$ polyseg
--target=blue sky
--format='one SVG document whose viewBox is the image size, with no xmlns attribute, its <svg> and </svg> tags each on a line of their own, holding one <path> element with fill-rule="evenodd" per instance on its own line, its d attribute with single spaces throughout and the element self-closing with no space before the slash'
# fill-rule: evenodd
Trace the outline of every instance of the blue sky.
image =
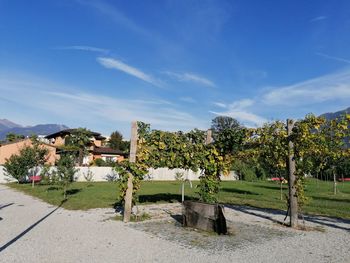
<svg viewBox="0 0 350 263">
<path fill-rule="evenodd" d="M 0 118 L 6 118 L 23 125 L 32 125 L 42 123 L 54 123 L 65 124 L 71 127 L 86 127 L 107 135 L 118 129 L 128 139 L 131 120 L 140 120 L 151 124 L 153 128 L 168 130 L 189 130 L 195 128 L 207 129 L 212 119 L 218 115 L 232 116 L 247 126 L 257 126 L 266 121 L 289 118 L 300 118 L 311 112 L 317 114 L 340 110 L 350 106 L 350 1 L 284 1 L 236 0 L 224 1 L 161 0 L 147 1 L 69 0 L 52 1 L 0 0 Z"/>
</svg>

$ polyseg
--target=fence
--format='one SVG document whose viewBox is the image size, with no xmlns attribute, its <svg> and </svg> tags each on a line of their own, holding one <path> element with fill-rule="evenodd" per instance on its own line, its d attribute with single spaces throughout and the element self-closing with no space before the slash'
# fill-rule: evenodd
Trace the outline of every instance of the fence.
<svg viewBox="0 0 350 263">
<path fill-rule="evenodd" d="M 145 180 L 165 181 L 169 181 L 176 180 L 176 174 L 181 173 L 184 179 L 194 180 L 199 180 L 200 171 L 194 172 L 190 170 L 186 171 L 182 169 L 173 169 L 163 168 L 153 169 L 149 169 L 149 173 L 145 176 Z M 118 174 L 110 167 L 75 167 L 79 170 L 75 175 L 77 181 L 81 182 L 86 181 L 86 179 L 90 174 L 93 181 L 98 182 L 111 180 L 115 180 L 118 178 Z M 3 166 L 0 166 L 0 183 L 7 183 L 15 180 L 11 180 L 6 174 Z M 237 175 L 233 171 L 227 176 L 221 176 L 222 181 L 231 180 L 237 180 Z M 55 167 L 50 168 L 55 170 Z"/>
</svg>

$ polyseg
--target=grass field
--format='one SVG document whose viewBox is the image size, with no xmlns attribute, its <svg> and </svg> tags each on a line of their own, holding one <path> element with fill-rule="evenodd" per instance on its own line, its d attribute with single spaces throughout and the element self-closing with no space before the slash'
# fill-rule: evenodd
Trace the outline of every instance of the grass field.
<svg viewBox="0 0 350 263">
<path fill-rule="evenodd" d="M 286 200 L 280 200 L 280 187 L 278 183 L 263 181 L 254 182 L 236 181 L 230 182 L 222 182 L 220 192 L 218 196 L 219 202 L 225 204 L 246 205 L 263 208 L 286 209 Z M 338 188 L 339 194 L 333 195 L 332 183 L 314 180 L 308 180 L 306 186 L 306 195 L 310 198 L 309 203 L 302 209 L 305 213 L 331 216 L 350 219 L 350 182 L 339 183 Z M 65 208 L 74 210 L 79 209 L 85 210 L 95 208 L 113 207 L 117 199 L 118 193 L 118 184 L 107 182 L 75 182 L 70 187 L 68 194 L 68 200 L 61 205 Z M 170 182 L 152 181 L 144 181 L 138 195 L 138 203 L 142 204 L 162 202 L 177 202 L 181 201 L 180 183 L 175 181 Z M 28 184 L 8 184 L 8 186 L 39 198 L 51 204 L 60 205 L 63 198 L 62 189 L 57 186 L 47 185 L 36 185 L 34 189 Z M 198 182 L 194 182 L 192 190 L 186 183 L 185 192 L 186 194 L 185 199 L 195 199 L 199 196 L 196 193 L 196 186 Z M 288 193 L 287 185 L 283 185 L 283 196 Z"/>
</svg>

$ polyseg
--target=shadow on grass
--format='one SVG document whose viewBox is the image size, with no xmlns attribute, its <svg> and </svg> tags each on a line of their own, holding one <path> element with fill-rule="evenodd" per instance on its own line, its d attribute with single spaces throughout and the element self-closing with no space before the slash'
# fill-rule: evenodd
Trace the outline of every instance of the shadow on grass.
<svg viewBox="0 0 350 263">
<path fill-rule="evenodd" d="M 258 193 L 247 190 L 236 189 L 232 188 L 222 188 L 219 190 L 223 192 L 234 193 L 248 195 L 259 195 Z"/>
<path fill-rule="evenodd" d="M 68 200 L 63 200 L 60 204 L 60 205 L 50 212 L 33 224 L 26 229 L 15 237 L 2 246 L 0 248 L 0 252 L 1 252 L 8 247 L 14 243 L 26 234 L 43 221 L 57 210 Z"/>
<path fill-rule="evenodd" d="M 70 189 L 66 191 L 67 195 L 73 195 L 78 193 L 82 191 L 81 187 L 80 189 L 74 188 L 76 189 Z"/>
<path fill-rule="evenodd" d="M 47 191 L 56 191 L 60 189 L 59 187 L 55 186 L 51 186 L 47 188 Z"/>
<path fill-rule="evenodd" d="M 72 189 L 68 189 L 66 192 L 67 195 L 74 195 L 82 191 L 82 188 L 74 188 Z M 62 190 L 62 187 L 58 186 L 51 186 L 49 187 L 48 187 L 46 191 L 57 191 Z"/>
<path fill-rule="evenodd" d="M 330 201 L 337 202 L 341 202 L 350 203 L 350 199 L 346 199 L 332 198 L 328 197 L 316 196 L 312 196 L 312 199 L 319 200 Z"/>
<path fill-rule="evenodd" d="M 158 193 L 160 194 L 146 195 L 139 195 L 138 200 L 139 198 L 139 203 L 156 202 L 169 202 L 167 203 L 181 202 L 181 196 L 180 194 L 162 193 Z M 196 198 L 189 196 L 185 196 L 185 200 L 196 200 Z"/>
<path fill-rule="evenodd" d="M 257 188 L 261 188 L 273 190 L 280 190 L 280 185 L 278 184 L 273 186 L 259 185 L 252 185 Z M 284 185 L 282 187 L 283 191 L 284 190 L 288 189 L 288 186 Z"/>
</svg>

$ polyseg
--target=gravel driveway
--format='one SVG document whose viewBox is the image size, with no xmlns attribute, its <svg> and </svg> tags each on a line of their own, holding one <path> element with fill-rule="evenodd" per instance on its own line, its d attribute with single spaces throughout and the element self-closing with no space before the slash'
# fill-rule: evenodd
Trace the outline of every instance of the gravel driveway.
<svg viewBox="0 0 350 263">
<path fill-rule="evenodd" d="M 178 214 L 181 207 L 177 204 L 143 206 L 139 208 L 153 215 L 158 215 L 158 219 L 139 223 L 132 223 L 126 224 L 110 219 L 114 214 L 113 209 L 97 209 L 85 211 L 71 211 L 55 207 L 0 184 L 0 262 L 202 262 L 350 262 L 350 221 L 318 217 L 307 218 L 306 226 L 313 227 L 314 231 L 304 231 L 292 230 L 275 223 L 283 220 L 284 215 L 272 210 L 268 211 L 244 207 L 225 207 L 225 215 L 235 234 L 228 236 L 214 236 L 179 227 L 169 213 Z"/>
</svg>

